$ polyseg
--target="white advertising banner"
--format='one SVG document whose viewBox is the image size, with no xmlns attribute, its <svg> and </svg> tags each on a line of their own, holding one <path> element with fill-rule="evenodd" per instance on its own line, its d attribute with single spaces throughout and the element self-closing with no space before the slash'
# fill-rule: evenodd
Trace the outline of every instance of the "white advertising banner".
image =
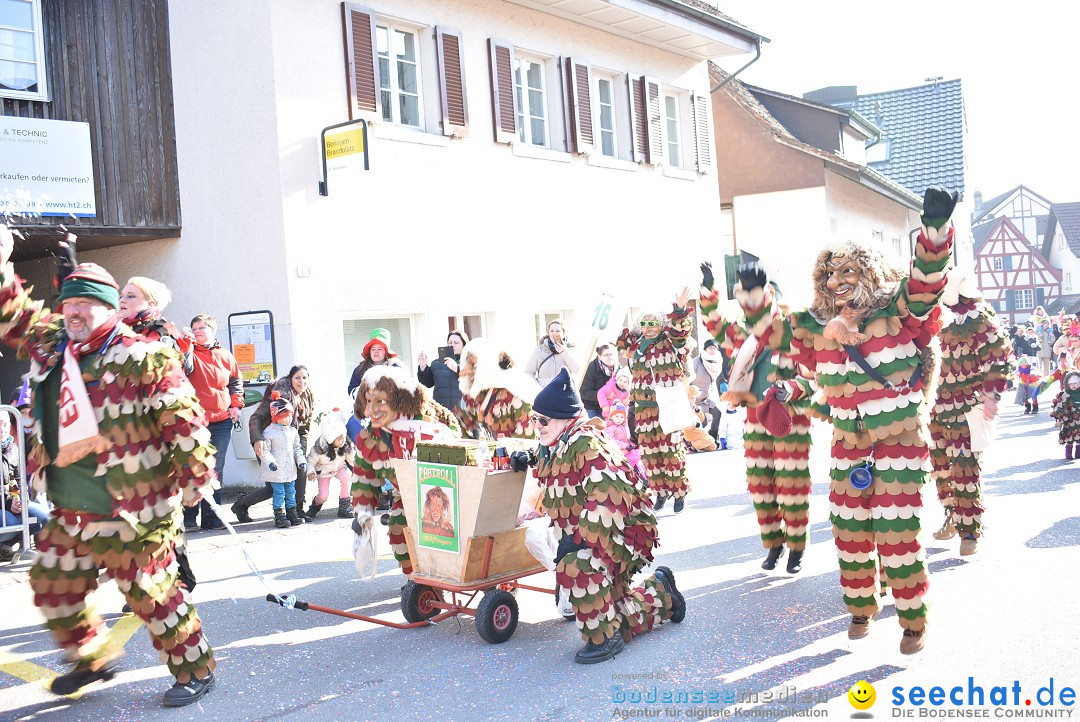
<svg viewBox="0 0 1080 722">
<path fill-rule="evenodd" d="M 2 116 L 0 120 L 0 215 L 20 215 L 96 217 L 96 210 L 89 123 Z"/>
</svg>

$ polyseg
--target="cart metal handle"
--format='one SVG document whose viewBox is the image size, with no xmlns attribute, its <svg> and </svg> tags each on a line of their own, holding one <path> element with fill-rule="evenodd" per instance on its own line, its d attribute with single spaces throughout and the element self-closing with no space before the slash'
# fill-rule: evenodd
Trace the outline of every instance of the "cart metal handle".
<svg viewBox="0 0 1080 722">
<path fill-rule="evenodd" d="M 280 598 L 272 594 L 267 594 L 266 601 L 273 603 L 277 603 L 279 606 L 286 607 L 285 602 Z M 307 611 L 309 608 L 309 603 L 297 600 L 292 607 L 301 611 Z"/>
</svg>

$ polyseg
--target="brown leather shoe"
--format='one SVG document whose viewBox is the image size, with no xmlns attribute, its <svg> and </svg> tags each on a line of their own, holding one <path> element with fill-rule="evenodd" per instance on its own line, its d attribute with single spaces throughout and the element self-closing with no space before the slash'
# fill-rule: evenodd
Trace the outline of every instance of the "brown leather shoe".
<svg viewBox="0 0 1080 722">
<path fill-rule="evenodd" d="M 904 630 L 902 640 L 900 646 L 900 653 L 907 655 L 914 654 L 922 650 L 925 646 L 926 628 L 922 630 Z"/>
<path fill-rule="evenodd" d="M 863 638 L 868 635 L 870 626 L 874 617 L 868 616 L 853 615 L 848 628 L 848 638 L 853 640 Z"/>
</svg>

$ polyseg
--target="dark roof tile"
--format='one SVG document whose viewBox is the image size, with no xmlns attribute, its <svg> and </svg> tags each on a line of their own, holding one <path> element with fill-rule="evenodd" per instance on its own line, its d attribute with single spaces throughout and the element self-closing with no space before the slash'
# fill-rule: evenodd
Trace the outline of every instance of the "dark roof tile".
<svg viewBox="0 0 1080 722">
<path fill-rule="evenodd" d="M 888 162 L 874 164 L 874 168 L 920 196 L 929 185 L 941 185 L 953 189 L 964 191 L 964 106 L 961 81 L 957 79 L 911 88 L 859 95 L 853 108 L 879 127 L 890 142 L 890 158 Z"/>
<path fill-rule="evenodd" d="M 1080 257 L 1080 201 L 1071 203 L 1056 203 L 1051 205 L 1050 217 L 1056 219 L 1058 225 L 1074 255 Z M 1048 252 L 1053 239 L 1047 236 L 1044 240 L 1044 252 Z"/>
</svg>

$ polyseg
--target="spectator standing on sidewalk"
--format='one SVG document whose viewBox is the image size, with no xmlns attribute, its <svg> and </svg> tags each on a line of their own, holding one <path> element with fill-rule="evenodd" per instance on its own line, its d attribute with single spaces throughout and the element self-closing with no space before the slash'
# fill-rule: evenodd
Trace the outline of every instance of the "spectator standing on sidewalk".
<svg viewBox="0 0 1080 722">
<path fill-rule="evenodd" d="M 548 323 L 547 334 L 541 341 L 525 364 L 523 371 L 527 374 L 537 379 L 541 387 L 546 386 L 559 372 L 563 368 L 567 368 L 571 376 L 576 374 L 580 366 L 572 351 L 573 345 L 566 337 L 563 323 L 559 318 Z"/>
<path fill-rule="evenodd" d="M 462 353 L 470 338 L 462 331 L 453 331 L 447 337 L 447 344 L 451 350 L 451 355 L 444 358 L 436 359 L 429 364 L 426 354 L 421 352 L 418 357 L 417 379 L 425 386 L 432 389 L 432 396 L 437 403 L 457 413 L 462 396 L 459 384 L 459 374 Z"/>
<path fill-rule="evenodd" d="M 603 413 L 598 398 L 598 393 L 614 375 L 617 359 L 614 347 L 609 344 L 602 344 L 596 348 L 596 358 L 589 363 L 579 389 L 584 408 L 589 418 L 602 417 Z"/>
<path fill-rule="evenodd" d="M 400 366 L 401 364 L 397 354 L 390 350 L 391 340 L 391 333 L 386 328 L 376 328 L 371 333 L 368 341 L 362 351 L 362 360 L 354 369 L 348 385 L 348 392 L 351 397 L 359 385 L 365 373 L 372 367 L 383 365 Z"/>
<path fill-rule="evenodd" d="M 217 321 L 211 316 L 202 313 L 191 320 L 189 340 L 192 344 L 190 380 L 205 414 L 211 441 L 216 450 L 216 477 L 222 482 L 226 456 L 230 443 L 233 424 L 239 420 L 244 403 L 242 378 L 237 362 L 231 353 L 223 348 L 216 337 Z M 202 512 L 201 528 L 205 530 L 223 529 L 224 525 L 207 500 L 201 500 L 199 508 L 191 507 L 184 509 L 184 531 L 193 531 L 199 529 L 198 516 L 200 508 Z M 221 490 L 218 486 L 213 495 L 214 501 L 221 505 Z"/>
</svg>

